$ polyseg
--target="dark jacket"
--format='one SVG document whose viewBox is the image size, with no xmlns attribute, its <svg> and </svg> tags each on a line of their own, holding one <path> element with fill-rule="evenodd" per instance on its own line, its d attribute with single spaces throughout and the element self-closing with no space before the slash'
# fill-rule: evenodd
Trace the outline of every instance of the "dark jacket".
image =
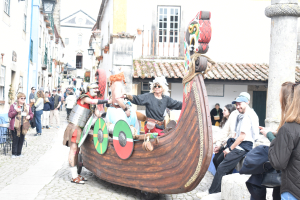
<svg viewBox="0 0 300 200">
<path fill-rule="evenodd" d="M 291 193 L 295 198 L 300 199 L 300 163 L 299 165 L 300 157 L 300 145 L 298 145 L 300 141 L 300 124 L 295 123 L 286 123 L 280 128 L 276 137 L 271 143 L 269 150 L 269 159 L 272 165 L 276 170 L 282 170 L 281 181 L 281 191 L 280 189 L 281 194 L 285 192 Z"/>
<path fill-rule="evenodd" d="M 43 111 L 48 111 L 53 110 L 54 104 L 54 102 L 52 98 L 48 98 L 49 100 L 49 102 L 44 103 L 44 106 Z"/>
<path fill-rule="evenodd" d="M 61 97 L 60 96 L 56 94 L 56 95 L 50 97 L 49 99 L 52 99 L 50 100 L 54 102 L 54 106 L 50 108 L 52 109 L 50 110 L 54 110 L 55 109 L 55 107 L 56 109 L 59 103 L 60 101 L 61 103 Z M 56 102 L 55 100 L 56 98 Z"/>
<path fill-rule="evenodd" d="M 216 108 L 213 108 L 210 113 L 211 117 L 212 125 L 215 125 L 216 122 L 219 122 L 220 123 L 223 117 L 223 111 L 220 107 L 218 111 L 217 110 Z M 216 116 L 219 112 L 220 119 L 218 120 L 214 120 L 214 116 Z"/>
<path fill-rule="evenodd" d="M 15 109 L 16 103 L 17 102 L 13 103 L 10 107 L 8 115 L 9 118 L 11 118 L 10 123 L 9 129 L 12 130 L 14 130 L 15 120 L 15 118 L 18 113 Z M 33 118 L 34 114 L 33 114 L 29 105 L 27 105 L 29 110 L 30 120 Z"/>
</svg>

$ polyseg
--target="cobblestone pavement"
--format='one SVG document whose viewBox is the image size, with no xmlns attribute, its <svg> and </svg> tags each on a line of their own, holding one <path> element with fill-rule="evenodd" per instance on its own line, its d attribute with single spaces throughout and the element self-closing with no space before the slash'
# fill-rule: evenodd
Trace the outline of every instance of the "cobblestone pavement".
<svg viewBox="0 0 300 200">
<path fill-rule="evenodd" d="M 11 159 L 11 151 L 8 155 L 4 156 L 2 148 L 0 151 L 0 169 L 1 173 L 0 178 L 0 199 L 36 199 L 36 200 L 45 199 L 116 199 L 120 200 L 133 199 L 145 199 L 145 195 L 139 190 L 116 185 L 109 183 L 98 178 L 85 168 L 84 167 L 81 174 L 89 180 L 83 185 L 78 185 L 70 182 L 71 175 L 69 169 L 67 158 L 68 148 L 63 147 L 58 151 L 62 152 L 53 151 L 52 147 L 57 148 L 58 143 L 62 144 L 63 133 L 67 123 L 65 119 L 66 115 L 64 110 L 61 113 L 61 122 L 60 129 L 43 129 L 42 136 L 37 137 L 33 136 L 36 130 L 32 130 L 26 135 L 27 147 L 24 146 L 23 151 L 25 157 L 21 158 Z M 39 169 L 37 166 L 46 167 L 42 165 L 45 159 L 48 155 L 54 160 L 58 160 L 58 165 L 48 166 L 48 168 L 55 171 L 50 177 L 49 181 L 43 181 L 37 191 L 28 196 L 18 196 L 14 195 L 14 198 L 8 192 L 14 193 L 11 187 L 16 187 L 15 184 L 20 182 L 20 178 L 23 178 L 25 174 L 30 175 L 29 171 Z M 160 195 L 153 197 L 157 200 L 164 199 L 193 199 L 198 200 L 196 193 L 206 190 L 210 186 L 213 176 L 208 171 L 203 179 L 196 189 L 188 193 L 168 195 Z M 31 190 L 31 183 L 27 184 L 24 179 L 24 185 L 17 185 L 18 188 L 28 192 Z M 5 198 L 1 197 L 2 193 L 6 194 Z M 37 190 L 36 186 L 32 191 Z M 43 177 L 38 178 L 43 180 Z"/>
</svg>

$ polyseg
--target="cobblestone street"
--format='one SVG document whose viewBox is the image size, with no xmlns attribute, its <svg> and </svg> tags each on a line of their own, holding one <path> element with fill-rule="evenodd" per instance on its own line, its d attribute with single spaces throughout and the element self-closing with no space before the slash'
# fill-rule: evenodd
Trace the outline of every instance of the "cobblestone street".
<svg viewBox="0 0 300 200">
<path fill-rule="evenodd" d="M 0 180 L 0 199 L 38 199 L 102 199 L 144 199 L 144 194 L 139 190 L 116 185 L 109 183 L 98 178 L 85 168 L 83 168 L 82 175 L 89 180 L 83 185 L 78 185 L 70 182 L 71 175 L 69 169 L 67 159 L 69 149 L 62 145 L 63 132 L 67 125 L 66 116 L 66 112 L 62 110 L 60 128 L 43 129 L 42 136 L 34 137 L 35 129 L 30 131 L 26 136 L 27 146 L 23 147 L 24 158 L 11 159 L 11 151 L 5 156 L 2 148 L 0 154 L 0 169 L 1 173 Z M 202 181 L 195 190 L 185 194 L 159 195 L 153 199 L 198 199 L 196 193 L 207 189 L 212 181 L 212 176 L 208 171 Z"/>
</svg>

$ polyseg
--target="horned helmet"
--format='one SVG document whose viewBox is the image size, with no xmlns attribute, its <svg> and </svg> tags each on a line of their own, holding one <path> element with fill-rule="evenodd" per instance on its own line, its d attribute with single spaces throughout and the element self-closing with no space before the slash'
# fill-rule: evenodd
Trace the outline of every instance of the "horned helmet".
<svg viewBox="0 0 300 200">
<path fill-rule="evenodd" d="M 189 70 L 189 65 L 191 61 L 191 57 L 194 53 L 198 53 L 205 54 L 208 50 L 209 46 L 208 45 L 211 39 L 211 32 L 212 32 L 210 20 L 211 14 L 209 11 L 201 11 L 197 13 L 197 14 L 190 22 L 187 27 L 186 33 L 184 41 L 185 66 L 185 75 L 187 75 Z"/>
</svg>

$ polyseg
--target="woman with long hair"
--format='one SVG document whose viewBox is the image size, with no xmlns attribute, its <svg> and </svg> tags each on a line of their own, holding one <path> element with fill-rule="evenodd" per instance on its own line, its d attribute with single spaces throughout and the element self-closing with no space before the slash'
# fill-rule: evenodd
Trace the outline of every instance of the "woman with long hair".
<svg viewBox="0 0 300 200">
<path fill-rule="evenodd" d="M 294 82 L 286 82 L 282 84 L 281 89 L 279 96 L 280 103 L 281 107 L 281 119 L 279 125 L 279 126 L 276 131 L 272 131 L 267 128 L 262 128 L 260 132 L 266 137 L 268 138 L 271 143 L 272 141 L 276 136 L 277 131 L 284 125 L 285 121 L 286 113 L 293 99 L 294 94 L 293 87 Z"/>
<path fill-rule="evenodd" d="M 220 124 L 220 128 L 221 128 L 220 132 L 218 134 L 214 134 L 214 141 L 213 141 L 215 145 L 214 150 L 215 155 L 213 161 L 214 164 L 216 169 L 218 168 L 219 164 L 223 161 L 224 157 L 223 151 L 225 150 L 225 146 L 228 139 L 234 137 L 235 133 L 235 130 L 236 120 L 238 113 L 236 110 L 235 106 L 232 104 L 227 104 L 223 109 L 223 118 Z"/>
<path fill-rule="evenodd" d="M 281 187 L 280 189 L 281 199 L 286 200 L 288 199 L 293 200 L 300 199 L 300 172 L 299 174 L 300 168 L 299 162 L 300 158 L 300 109 L 300 83 L 292 84 L 293 98 L 289 97 L 287 104 L 290 100 L 291 105 L 285 108 L 286 112 L 285 112 L 283 125 L 279 129 L 275 139 L 271 143 L 269 150 L 269 159 L 272 166 L 277 170 L 281 170 L 282 173 L 281 178 Z M 282 95 L 280 98 L 281 99 L 285 98 Z"/>
<path fill-rule="evenodd" d="M 34 116 L 35 114 L 36 129 L 37 133 L 34 135 L 37 136 L 41 135 L 42 131 L 41 117 L 43 113 L 44 103 L 44 95 L 43 90 L 42 92 L 41 90 L 37 92 L 37 96 L 38 98 L 35 104 L 34 104 L 36 108 L 35 111 Z"/>
<path fill-rule="evenodd" d="M 30 126 L 30 122 L 29 121 L 33 118 L 33 114 L 31 110 L 30 106 L 25 103 L 26 98 L 25 94 L 20 92 L 17 96 L 17 101 L 10 106 L 9 112 L 8 115 L 10 119 L 11 117 L 10 123 L 9 130 L 10 128 L 13 137 L 12 148 L 12 158 L 16 158 L 16 156 L 18 156 L 22 157 L 21 152 L 22 154 L 22 149 L 25 135 L 27 132 Z"/>
<path fill-rule="evenodd" d="M 281 108 L 281 119 L 279 125 L 278 130 L 284 125 L 287 111 L 289 108 L 293 99 L 294 94 L 293 89 L 293 87 L 294 83 L 290 82 L 286 82 L 282 84 L 280 94 L 279 92 L 279 97 Z M 251 195 L 251 200 L 253 199 L 258 200 L 262 199 L 266 199 L 266 187 L 261 185 L 259 186 L 258 187 L 257 183 L 262 181 L 262 176 L 257 174 L 253 174 L 247 182 L 246 185 Z M 267 128 L 263 128 L 260 132 L 272 142 L 275 139 L 277 131 L 271 131 Z M 281 199 L 280 194 L 280 187 L 275 187 L 273 190 L 273 199 L 275 200 L 279 200 Z"/>
</svg>

